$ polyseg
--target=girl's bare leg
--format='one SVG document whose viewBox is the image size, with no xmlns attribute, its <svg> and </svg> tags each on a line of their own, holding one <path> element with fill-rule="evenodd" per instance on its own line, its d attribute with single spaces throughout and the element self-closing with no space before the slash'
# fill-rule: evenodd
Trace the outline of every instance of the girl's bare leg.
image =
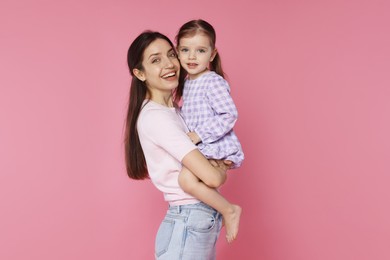
<svg viewBox="0 0 390 260">
<path fill-rule="evenodd" d="M 179 176 L 179 183 L 182 189 L 186 192 L 192 195 L 203 202 L 212 207 L 222 214 L 226 230 L 226 239 L 230 244 L 237 236 L 239 228 L 240 215 L 242 210 L 240 206 L 232 204 L 225 199 L 217 190 L 208 186 L 204 183 L 196 176 L 190 171 L 186 168 L 184 166 Z"/>
</svg>

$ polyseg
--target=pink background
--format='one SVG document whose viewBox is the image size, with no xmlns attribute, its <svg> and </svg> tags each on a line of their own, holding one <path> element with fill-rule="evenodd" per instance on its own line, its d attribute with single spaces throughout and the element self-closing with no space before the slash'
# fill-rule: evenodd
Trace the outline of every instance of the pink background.
<svg viewBox="0 0 390 260">
<path fill-rule="evenodd" d="M 179 26 L 188 20 L 201 17 L 213 24 L 218 34 L 217 42 L 240 114 L 236 129 L 246 153 L 246 160 L 242 168 L 233 172 L 222 191 L 229 199 L 243 206 L 244 211 L 238 240 L 229 246 L 222 238 L 218 243 L 218 259 L 301 260 L 390 260 L 390 72 L 389 1 L 287 1 L 158 1 L 154 2 L 114 0 L 84 1 L 1 1 L 0 7 L 0 259 L 11 260 L 152 259 L 155 233 L 166 208 L 162 196 L 149 181 L 139 182 L 128 179 L 124 169 L 122 135 L 130 79 L 126 65 L 126 51 L 133 38 L 145 29 L 154 29 L 173 37 Z"/>
</svg>

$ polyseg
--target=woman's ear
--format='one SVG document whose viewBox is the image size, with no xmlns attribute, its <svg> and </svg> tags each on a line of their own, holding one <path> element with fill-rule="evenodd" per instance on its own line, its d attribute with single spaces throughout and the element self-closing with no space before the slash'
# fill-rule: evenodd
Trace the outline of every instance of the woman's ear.
<svg viewBox="0 0 390 260">
<path fill-rule="evenodd" d="M 141 70 L 137 69 L 133 69 L 133 73 L 140 81 L 144 82 L 146 79 L 144 74 Z"/>
<path fill-rule="evenodd" d="M 212 54 L 210 58 L 210 62 L 212 62 L 214 59 L 217 53 L 217 49 L 215 48 L 212 52 Z"/>
</svg>

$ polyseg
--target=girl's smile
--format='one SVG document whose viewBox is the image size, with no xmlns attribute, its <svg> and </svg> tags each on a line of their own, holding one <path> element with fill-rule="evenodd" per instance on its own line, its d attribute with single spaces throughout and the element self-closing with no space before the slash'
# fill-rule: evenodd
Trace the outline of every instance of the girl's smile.
<svg viewBox="0 0 390 260">
<path fill-rule="evenodd" d="M 205 34 L 201 33 L 196 33 L 195 35 L 181 38 L 179 43 L 178 50 L 180 62 L 183 67 L 187 72 L 190 79 L 194 79 L 198 77 L 208 70 L 209 64 L 214 58 L 216 54 L 216 50 L 211 47 L 209 39 Z"/>
</svg>

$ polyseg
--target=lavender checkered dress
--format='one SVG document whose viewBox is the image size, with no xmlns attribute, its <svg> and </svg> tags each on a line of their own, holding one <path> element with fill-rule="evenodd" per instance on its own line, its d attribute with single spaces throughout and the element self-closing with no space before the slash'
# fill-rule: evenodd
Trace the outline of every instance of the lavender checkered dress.
<svg viewBox="0 0 390 260">
<path fill-rule="evenodd" d="M 233 131 L 233 127 L 238 117 L 238 112 L 230 94 L 230 88 L 226 80 L 214 72 L 207 72 L 193 80 L 187 79 L 185 83 L 183 95 L 183 104 L 181 112 L 189 130 L 196 132 L 202 141 L 198 146 L 199 149 L 207 158 L 231 160 L 234 164 L 233 168 L 239 167 L 244 159 L 244 156 L 241 145 L 237 137 Z"/>
</svg>

